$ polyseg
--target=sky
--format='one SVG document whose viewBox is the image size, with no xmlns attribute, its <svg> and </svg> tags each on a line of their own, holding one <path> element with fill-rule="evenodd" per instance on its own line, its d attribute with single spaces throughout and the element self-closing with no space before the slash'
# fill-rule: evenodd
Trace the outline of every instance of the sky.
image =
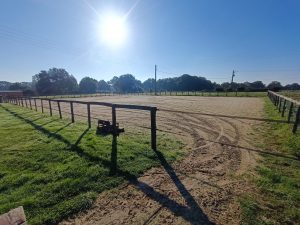
<svg viewBox="0 0 300 225">
<path fill-rule="evenodd" d="M 99 80 L 109 80 L 114 76 L 130 73 L 138 79 L 143 81 L 154 76 L 154 64 L 158 66 L 157 79 L 187 74 L 201 76 L 218 83 L 230 81 L 233 69 L 237 71 L 235 81 L 240 82 L 261 80 L 266 83 L 277 80 L 284 84 L 296 82 L 300 83 L 300 0 L 157 0 L 13 0 L 0 0 L 0 80 L 14 82 L 31 81 L 33 75 L 53 67 L 64 68 L 79 81 L 85 76 L 89 76 Z M 114 45 L 104 40 L 105 32 L 103 24 L 109 14 L 122 19 L 126 34 L 121 43 Z"/>
</svg>

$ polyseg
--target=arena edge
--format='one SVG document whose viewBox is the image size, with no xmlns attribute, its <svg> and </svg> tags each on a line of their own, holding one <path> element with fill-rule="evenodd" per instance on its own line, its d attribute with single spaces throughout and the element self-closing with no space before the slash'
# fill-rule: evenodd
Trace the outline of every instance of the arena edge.
<svg viewBox="0 0 300 225">
<path fill-rule="evenodd" d="M 261 154 L 261 158 L 256 169 L 257 176 L 250 181 L 257 186 L 257 190 L 240 198 L 240 202 L 242 210 L 242 219 L 241 224 L 300 224 L 300 150 L 300 134 L 299 130 L 296 134 L 291 134 L 291 124 L 283 123 L 264 123 L 257 130 L 259 134 L 256 141 L 261 149 L 270 149 L 277 153 L 285 154 L 288 157 L 279 157 L 265 154 Z M 264 106 L 265 116 L 269 119 L 278 120 L 283 119 L 269 99 L 265 98 L 265 108 Z"/>
</svg>

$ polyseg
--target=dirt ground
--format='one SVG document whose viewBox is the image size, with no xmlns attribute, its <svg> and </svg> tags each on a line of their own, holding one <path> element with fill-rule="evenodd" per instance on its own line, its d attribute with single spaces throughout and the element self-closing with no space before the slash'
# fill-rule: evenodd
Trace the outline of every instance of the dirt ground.
<svg viewBox="0 0 300 225">
<path fill-rule="evenodd" d="M 239 196 L 252 188 L 243 177 L 251 175 L 258 155 L 252 150 L 251 138 L 249 134 L 253 132 L 252 128 L 260 122 L 256 120 L 250 120 L 239 117 L 262 118 L 263 100 L 258 98 L 211 97 L 147 96 L 129 96 L 123 97 L 113 96 L 77 99 L 84 101 L 95 101 L 157 106 L 159 110 L 157 114 L 157 124 L 158 132 L 165 131 L 174 134 L 186 144 L 184 149 L 187 153 L 184 159 L 171 165 L 166 161 L 158 151 L 157 155 L 161 162 L 161 166 L 148 171 L 141 177 L 113 190 L 102 192 L 91 209 L 74 216 L 60 223 L 65 225 L 76 224 L 186 224 L 240 224 L 240 210 L 238 200 Z M 144 127 L 150 127 L 150 117 L 149 112 L 117 110 L 117 119 L 121 127 L 131 126 Z M 111 119 L 110 108 L 93 106 L 91 110 L 93 118 Z M 75 105 L 75 113 L 84 115 L 86 111 L 85 105 Z M 69 105 L 61 105 L 64 112 L 69 112 Z M 225 115 L 228 117 L 221 117 L 217 115 Z M 76 120 L 81 117 L 77 115 Z M 177 111 L 189 112 L 183 113 Z"/>
</svg>

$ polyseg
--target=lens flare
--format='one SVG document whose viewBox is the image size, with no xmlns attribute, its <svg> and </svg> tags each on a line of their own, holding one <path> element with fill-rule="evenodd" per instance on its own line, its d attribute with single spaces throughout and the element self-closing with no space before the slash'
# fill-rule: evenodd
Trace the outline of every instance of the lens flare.
<svg viewBox="0 0 300 225">
<path fill-rule="evenodd" d="M 128 35 L 128 30 L 126 22 L 124 18 L 120 16 L 112 14 L 107 14 L 109 15 L 104 16 L 101 21 L 100 33 L 100 37 L 101 37 L 103 43 L 112 47 L 118 47 L 125 43 L 126 40 Z"/>
</svg>

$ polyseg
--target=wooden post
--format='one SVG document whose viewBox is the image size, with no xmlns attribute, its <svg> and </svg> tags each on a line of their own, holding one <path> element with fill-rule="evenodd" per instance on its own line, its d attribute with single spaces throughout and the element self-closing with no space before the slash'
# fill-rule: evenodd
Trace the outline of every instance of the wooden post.
<svg viewBox="0 0 300 225">
<path fill-rule="evenodd" d="M 50 116 L 52 116 L 52 111 L 51 100 L 49 98 L 48 102 L 49 104 L 49 108 Z"/>
<path fill-rule="evenodd" d="M 282 110 L 281 116 L 284 117 L 285 110 L 286 108 L 286 104 L 287 100 L 285 98 L 284 100 Z"/>
<path fill-rule="evenodd" d="M 151 146 L 154 151 L 158 150 L 157 149 L 156 136 L 156 114 L 157 108 L 152 108 L 151 113 Z"/>
<path fill-rule="evenodd" d="M 278 111 L 281 112 L 281 104 L 282 100 L 281 102 L 281 97 L 279 97 Z"/>
<path fill-rule="evenodd" d="M 112 175 L 116 174 L 117 168 L 117 143 L 116 126 L 116 108 L 114 104 L 112 106 L 112 123 L 114 131 L 113 132 L 112 148 L 111 157 L 111 165 L 110 172 Z"/>
<path fill-rule="evenodd" d="M 88 125 L 90 129 L 91 127 L 91 121 L 90 108 L 90 103 L 87 103 L 87 107 L 88 121 Z"/>
<path fill-rule="evenodd" d="M 28 108 L 27 101 L 26 97 L 25 99 L 25 104 L 27 109 Z"/>
<path fill-rule="evenodd" d="M 36 111 L 37 111 L 37 107 L 36 100 L 34 97 L 35 110 Z"/>
<path fill-rule="evenodd" d="M 21 100 L 22 107 L 24 107 L 23 98 Z"/>
<path fill-rule="evenodd" d="M 297 111 L 295 121 L 293 128 L 293 131 L 291 132 L 296 133 L 298 126 L 300 118 L 300 107 L 299 105 Z"/>
<path fill-rule="evenodd" d="M 74 115 L 73 106 L 73 102 L 70 102 L 71 118 L 72 123 L 74 123 Z"/>
<path fill-rule="evenodd" d="M 57 101 L 58 108 L 59 112 L 60 119 L 62 119 L 61 107 L 60 106 L 60 101 Z"/>
<path fill-rule="evenodd" d="M 288 116 L 288 123 L 290 123 L 292 114 L 293 114 L 293 102 L 290 102 L 290 104 Z"/>
<path fill-rule="evenodd" d="M 29 98 L 30 109 L 32 110 L 31 98 Z"/>
<path fill-rule="evenodd" d="M 41 100 L 41 105 L 42 113 L 44 113 L 43 102 L 42 98 Z"/>
</svg>

